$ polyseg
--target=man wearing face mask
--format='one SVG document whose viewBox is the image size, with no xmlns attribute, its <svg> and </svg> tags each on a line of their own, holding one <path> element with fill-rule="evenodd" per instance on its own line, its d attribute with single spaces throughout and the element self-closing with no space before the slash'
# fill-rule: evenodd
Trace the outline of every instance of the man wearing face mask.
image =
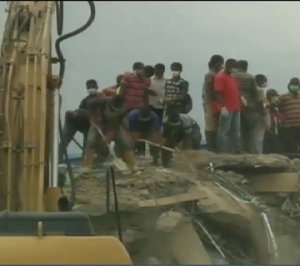
<svg viewBox="0 0 300 266">
<path fill-rule="evenodd" d="M 96 97 L 97 93 L 98 87 L 97 81 L 93 79 L 91 79 L 86 81 L 86 86 L 87 94 L 88 94 L 81 102 L 79 106 L 80 109 L 87 109 L 87 105 L 86 104 L 89 99 Z"/>
<path fill-rule="evenodd" d="M 128 114 L 132 110 L 139 108 L 141 103 L 148 104 L 149 90 L 150 83 L 150 79 L 145 77 L 144 68 L 144 64 L 140 62 L 136 62 L 133 66 L 133 73 L 125 73 L 121 81 L 120 91 L 120 95 L 123 97 L 125 102 L 124 105 Z"/>
<path fill-rule="evenodd" d="M 65 114 L 65 119 L 63 127 L 62 137 L 62 141 L 59 148 L 59 163 L 62 163 L 63 159 L 63 152 L 65 148 L 67 148 L 72 139 L 78 131 L 82 133 L 84 137 L 83 146 L 85 145 L 88 131 L 90 126 L 89 113 L 87 110 L 87 101 L 92 98 L 97 97 L 97 88 L 98 90 L 97 80 L 91 79 L 86 81 L 86 89 L 88 94 L 80 103 L 79 108 L 74 111 L 67 111 Z"/>
<path fill-rule="evenodd" d="M 263 145 L 266 126 L 267 110 L 265 107 L 265 91 L 267 87 L 267 78 L 264 74 L 259 74 L 255 76 L 255 79 L 257 87 L 257 98 L 258 100 L 256 105 L 257 115 L 257 119 L 254 130 L 255 152 L 259 154 L 263 154 Z"/>
<path fill-rule="evenodd" d="M 141 108 L 133 110 L 127 115 L 127 118 L 129 126 L 129 131 L 136 148 L 138 145 L 137 139 L 145 139 L 150 141 L 159 145 L 162 143 L 161 127 L 161 123 L 158 116 L 152 111 L 149 106 L 142 106 Z M 157 166 L 158 160 L 159 150 L 157 147 L 150 145 L 150 153 L 153 158 L 153 164 Z"/>
<path fill-rule="evenodd" d="M 300 97 L 299 93 L 300 89 L 300 82 L 298 78 L 292 78 L 288 84 L 288 88 L 289 92 L 283 95 L 279 99 L 280 103 L 282 112 L 286 120 L 283 121 L 281 130 L 282 132 L 282 139 L 284 152 L 289 153 L 294 153 L 299 152 L 300 144 Z"/>
<path fill-rule="evenodd" d="M 240 94 L 236 80 L 232 75 L 232 70 L 236 61 L 232 59 L 228 59 L 225 63 L 224 71 L 220 72 L 215 75 L 214 82 L 214 89 L 216 93 L 216 98 L 221 107 L 218 126 L 217 133 L 217 146 L 219 152 L 226 152 L 227 148 L 227 135 L 229 136 L 230 146 L 230 150 L 236 153 L 241 153 L 240 123 Z"/>
<path fill-rule="evenodd" d="M 279 96 L 278 92 L 274 89 L 269 89 L 266 93 L 266 98 L 267 102 L 266 106 L 267 110 L 268 110 L 267 115 L 268 120 L 264 137 L 263 149 L 263 153 L 267 154 L 274 153 L 280 153 L 282 152 L 281 148 L 281 144 L 279 138 L 279 127 L 283 120 L 284 122 L 284 116 L 281 112 L 281 109 L 279 100 Z"/>
<path fill-rule="evenodd" d="M 164 118 L 163 125 L 163 137 L 165 140 L 164 146 L 171 148 L 177 147 L 178 143 L 183 142 L 182 149 L 189 150 L 199 150 L 202 137 L 201 133 L 200 128 L 197 122 L 187 114 L 180 114 L 173 112 Z M 172 155 L 170 151 L 163 149 L 161 151 L 161 155 L 163 167 L 168 167 Z"/>
<path fill-rule="evenodd" d="M 224 59 L 221 55 L 213 55 L 209 62 L 209 72 L 205 75 L 202 90 L 202 98 L 205 120 L 205 136 L 208 150 L 211 151 L 216 152 L 217 149 L 216 144 L 216 135 L 217 131 L 218 119 L 220 108 L 215 98 L 214 85 L 214 78 L 217 73 L 223 69 Z"/>
<path fill-rule="evenodd" d="M 165 106 L 166 114 L 170 114 L 172 112 L 185 113 L 189 113 L 192 108 L 192 99 L 188 92 L 189 90 L 189 83 L 181 77 L 182 68 L 182 64 L 174 61 L 171 65 L 172 78 L 166 80 L 165 87 L 165 99 L 163 102 Z"/>
<path fill-rule="evenodd" d="M 165 68 L 166 67 L 162 64 L 156 64 L 154 68 L 154 74 L 151 78 L 150 90 L 151 89 L 155 91 L 157 95 L 155 96 L 150 96 L 149 99 L 149 103 L 151 107 L 152 111 L 154 111 L 158 116 L 160 120 L 160 122 L 162 122 L 163 116 L 164 111 L 162 103 L 165 97 L 165 86 L 166 80 L 164 76 Z"/>
<path fill-rule="evenodd" d="M 88 133 L 87 142 L 85 156 L 85 167 L 89 168 L 93 168 L 93 161 L 95 152 L 97 149 L 101 150 L 108 155 L 107 145 L 109 145 L 111 141 L 114 141 L 120 152 L 122 158 L 127 165 L 129 169 L 132 173 L 136 173 L 137 171 L 135 164 L 134 155 L 131 145 L 130 141 L 127 136 L 126 131 L 124 131 L 128 129 L 128 122 L 126 118 L 126 111 L 123 106 L 124 102 L 123 97 L 117 95 L 110 99 L 104 98 L 98 98 L 90 99 L 87 104 L 89 111 L 97 113 L 97 118 L 98 120 L 96 124 L 101 130 L 105 136 L 105 140 L 102 139 L 100 135 L 95 126 L 91 125 Z"/>
</svg>

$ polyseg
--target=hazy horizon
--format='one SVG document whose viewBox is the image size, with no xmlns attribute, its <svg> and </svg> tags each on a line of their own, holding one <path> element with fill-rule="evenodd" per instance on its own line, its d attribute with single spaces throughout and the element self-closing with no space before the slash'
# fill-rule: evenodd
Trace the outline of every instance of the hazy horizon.
<svg viewBox="0 0 300 266">
<path fill-rule="evenodd" d="M 63 43 L 62 48 L 66 60 L 66 72 L 62 88 L 63 102 L 63 112 L 60 116 L 64 117 L 64 111 L 77 108 L 80 101 L 86 94 L 84 82 L 88 79 L 93 78 L 97 80 L 100 88 L 113 85 L 117 75 L 131 70 L 134 61 L 141 61 L 148 64 L 164 63 L 167 70 L 165 75 L 169 75 L 169 65 L 176 60 L 183 64 L 183 71 L 182 76 L 190 82 L 190 92 L 193 98 L 194 105 L 191 115 L 200 123 L 202 133 L 204 127 L 201 94 L 201 87 L 209 58 L 214 54 L 222 54 L 225 58 L 246 59 L 249 63 L 249 72 L 253 74 L 264 73 L 268 78 L 269 87 L 275 88 L 280 92 L 285 92 L 288 81 L 292 77 L 298 77 L 298 59 L 299 49 L 297 29 L 300 24 L 300 17 L 298 13 L 298 3 L 289 1 L 270 2 L 265 1 L 253 2 L 215 2 L 197 1 L 193 2 L 185 1 L 179 2 L 155 1 L 135 2 L 131 1 L 95 2 L 96 8 L 96 18 L 92 26 L 83 33 Z M 65 16 L 64 33 L 71 31 L 85 23 L 89 15 L 88 3 L 81 1 L 65 2 Z M 53 42 L 56 38 L 55 14 L 53 20 Z M 69 149 L 70 153 L 79 152 L 72 142 Z M 4 18 L 5 1 L 0 3 L 0 9 Z M 3 32 L 4 22 L 2 17 L 0 24 L 0 28 Z M 76 138 L 81 141 L 79 133 Z M 58 69 L 54 67 L 54 73 Z"/>
</svg>

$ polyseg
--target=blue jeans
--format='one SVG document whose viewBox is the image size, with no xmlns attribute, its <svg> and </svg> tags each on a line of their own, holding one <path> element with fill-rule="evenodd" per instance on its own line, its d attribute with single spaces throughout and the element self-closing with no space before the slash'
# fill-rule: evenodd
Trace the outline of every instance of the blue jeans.
<svg viewBox="0 0 300 266">
<path fill-rule="evenodd" d="M 230 151 L 231 150 L 235 152 L 241 152 L 241 146 L 240 125 L 240 112 L 229 112 L 228 116 L 224 117 L 225 116 L 220 115 L 219 120 L 217 132 L 217 147 L 219 152 L 226 152 L 227 144 L 227 140 L 229 140 L 230 147 Z"/>
</svg>

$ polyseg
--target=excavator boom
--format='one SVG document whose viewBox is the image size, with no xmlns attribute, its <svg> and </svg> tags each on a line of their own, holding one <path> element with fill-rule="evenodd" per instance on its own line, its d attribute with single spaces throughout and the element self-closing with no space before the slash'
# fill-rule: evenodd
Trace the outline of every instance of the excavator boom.
<svg viewBox="0 0 300 266">
<path fill-rule="evenodd" d="M 2 242 L 9 243 L 2 251 L 7 255 L 0 259 L 0 263 L 30 264 L 37 263 L 114 264 L 131 264 L 129 255 L 122 243 L 114 237 L 105 237 L 95 236 L 82 214 L 77 215 L 62 208 L 58 211 L 60 199 L 64 199 L 63 190 L 58 185 L 58 133 L 61 129 L 60 117 L 59 113 L 61 104 L 60 89 L 65 70 L 65 61 L 59 46 L 61 42 L 82 32 L 91 25 L 95 17 L 95 7 L 93 1 L 87 1 L 90 7 L 91 13 L 90 18 L 82 27 L 62 36 L 63 18 L 63 1 L 10 1 L 7 5 L 5 26 L 0 51 L 0 210 L 9 210 L 0 214 L 0 224 L 6 224 L 6 232 L 0 232 Z M 59 37 L 55 43 L 57 58 L 52 58 L 51 51 L 51 42 L 52 16 L 56 8 L 57 16 L 57 28 Z M 52 76 L 51 69 L 51 63 L 60 63 L 59 76 Z M 74 256 L 74 250 L 84 251 L 85 257 L 81 252 L 77 252 L 79 257 Z M 70 229 L 80 225 L 79 230 L 73 230 L 70 237 Z M 16 246 L 17 253 L 12 253 L 11 245 Z M 68 164 L 69 175 L 72 176 L 71 168 Z M 85 233 L 83 233 L 82 221 L 85 225 Z M 67 151 L 63 152 L 67 159 Z M 74 193 L 72 199 L 74 203 Z M 67 228 L 62 225 L 67 224 Z"/>
<path fill-rule="evenodd" d="M 51 74 L 51 36 L 52 16 L 55 6 L 55 1 L 9 1 L 6 9 L 7 17 L 2 42 L 0 59 L 1 65 L 0 72 L 1 76 L 0 91 L 0 110 L 1 146 L 0 150 L 1 188 L 1 195 L 0 208 L 15 211 L 40 211 L 44 210 L 43 197 L 46 183 L 50 177 L 51 148 L 53 144 L 53 134 L 49 134 L 53 125 L 53 111 L 54 89 Z"/>
</svg>

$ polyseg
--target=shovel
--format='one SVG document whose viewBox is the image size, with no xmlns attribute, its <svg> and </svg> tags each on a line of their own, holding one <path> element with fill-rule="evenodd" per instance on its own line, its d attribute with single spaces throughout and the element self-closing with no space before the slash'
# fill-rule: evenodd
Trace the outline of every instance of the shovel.
<svg viewBox="0 0 300 266">
<path fill-rule="evenodd" d="M 108 164 L 112 164 L 116 166 L 119 170 L 124 171 L 124 170 L 128 170 L 128 168 L 125 163 L 121 159 L 117 158 L 113 149 L 110 145 L 111 144 L 107 144 L 107 147 L 109 151 L 108 159 L 107 157 Z M 107 143 L 106 138 L 102 131 L 95 123 L 91 122 L 91 124 L 97 131 L 105 143 Z"/>
<path fill-rule="evenodd" d="M 181 150 L 176 147 L 175 148 L 175 149 L 170 148 L 165 146 L 154 143 L 148 140 L 142 139 L 137 139 L 137 141 L 146 143 L 153 146 L 166 150 L 171 151 L 169 152 L 175 153 L 175 152 L 183 157 L 183 159 L 187 162 L 188 166 L 189 167 L 191 171 L 195 173 L 196 171 L 194 167 L 189 163 L 188 164 L 188 159 L 185 154 L 181 152 Z"/>
</svg>

